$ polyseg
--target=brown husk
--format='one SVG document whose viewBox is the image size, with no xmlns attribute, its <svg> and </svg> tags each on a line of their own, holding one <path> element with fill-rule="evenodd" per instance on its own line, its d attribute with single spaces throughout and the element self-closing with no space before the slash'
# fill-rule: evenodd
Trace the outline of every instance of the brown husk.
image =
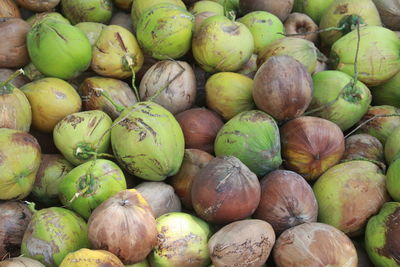
<svg viewBox="0 0 400 267">
<path fill-rule="evenodd" d="M 45 0 L 47 1 L 39 0 L 16 0 L 17 3 L 22 7 L 29 10 L 37 12 L 51 11 L 52 10 L 59 4 L 60 0 Z"/>
<path fill-rule="evenodd" d="M 247 13 L 254 11 L 266 11 L 275 15 L 280 18 L 283 22 L 285 20 L 293 8 L 294 0 L 283 0 L 279 1 L 273 0 L 241 0 L 239 1 L 240 9 L 242 12 Z"/>
<path fill-rule="evenodd" d="M 20 12 L 17 6 L 13 0 L 0 0 L 0 18 L 20 18 L 21 16 Z M 8 39 L 3 39 L 3 35 L 2 38 L 3 40 L 7 40 Z"/>
<path fill-rule="evenodd" d="M 314 33 L 318 30 L 318 25 L 308 16 L 306 14 L 294 12 L 289 15 L 284 23 L 285 29 L 286 34 L 290 35 L 291 34 L 303 34 L 303 35 L 297 35 L 293 37 L 295 37 L 305 39 L 315 43 L 318 39 L 318 33 Z M 314 32 L 311 34 L 304 34 L 302 33 L 311 33 L 309 32 Z"/>
</svg>

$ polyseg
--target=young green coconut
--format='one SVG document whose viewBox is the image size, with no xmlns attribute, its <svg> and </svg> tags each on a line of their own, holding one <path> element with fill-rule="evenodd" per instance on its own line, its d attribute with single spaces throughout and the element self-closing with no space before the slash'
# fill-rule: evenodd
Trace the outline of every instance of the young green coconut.
<svg viewBox="0 0 400 267">
<path fill-rule="evenodd" d="M 61 5 L 63 13 L 73 25 L 82 22 L 91 22 L 108 23 L 112 16 L 113 8 L 113 4 L 111 0 L 87 0 L 83 1 L 77 0 L 61 0 Z"/>
</svg>

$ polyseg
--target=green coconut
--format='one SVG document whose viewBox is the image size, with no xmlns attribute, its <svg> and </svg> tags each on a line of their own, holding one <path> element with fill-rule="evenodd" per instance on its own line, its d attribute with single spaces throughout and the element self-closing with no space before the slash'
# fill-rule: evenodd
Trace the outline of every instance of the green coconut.
<svg viewBox="0 0 400 267">
<path fill-rule="evenodd" d="M 101 32 L 106 26 L 105 24 L 94 22 L 82 22 L 75 25 L 75 26 L 84 32 L 92 47 L 95 45 L 101 33 Z"/>
<path fill-rule="evenodd" d="M 286 37 L 274 41 L 264 48 L 259 54 L 257 60 L 257 65 L 260 66 L 265 62 L 272 56 L 285 55 L 292 57 L 304 65 L 309 73 L 313 73 L 316 69 L 319 57 L 322 57 L 322 55 L 315 46 L 313 42 L 304 39 L 293 37 Z"/>
<path fill-rule="evenodd" d="M 60 183 L 58 188 L 60 199 L 63 205 L 73 210 L 86 219 L 88 219 L 94 209 L 110 197 L 123 190 L 127 189 L 126 181 L 123 172 L 116 164 L 111 161 L 102 159 L 97 159 L 97 160 L 84 163 L 76 167 L 68 173 Z"/>
<path fill-rule="evenodd" d="M 254 53 L 258 53 L 262 51 L 266 47 L 275 40 L 284 38 L 285 28 L 283 24 L 280 19 L 276 16 L 268 12 L 262 11 L 255 11 L 247 14 L 238 20 L 240 22 L 244 24 L 251 32 L 253 36 L 254 42 Z"/>
<path fill-rule="evenodd" d="M 388 202 L 383 205 L 378 214 L 372 217 L 368 222 L 365 233 L 365 247 L 370 259 L 376 267 L 400 267 L 399 256 L 400 246 L 399 242 L 400 226 L 400 202 Z"/>
<path fill-rule="evenodd" d="M 313 190 L 318 203 L 318 221 L 333 226 L 347 234 L 352 235 L 356 235 L 361 234 L 369 218 L 378 212 L 382 205 L 389 199 L 386 192 L 385 181 L 385 177 L 378 166 L 371 162 L 360 160 L 355 160 L 339 164 L 329 169 L 323 174 L 319 178 L 313 186 Z"/>
<path fill-rule="evenodd" d="M 43 204 L 49 206 L 55 205 L 59 204 L 59 200 L 58 195 L 59 192 L 58 187 L 60 183 L 64 178 L 67 174 L 70 171 L 75 167 L 65 159 L 62 155 L 58 154 L 42 154 L 42 158 L 40 166 L 36 176 L 35 182 L 33 186 L 31 194 L 34 199 Z"/>
<path fill-rule="evenodd" d="M 43 12 L 41 13 L 36 13 L 28 18 L 27 17 L 26 22 L 32 26 L 41 22 L 44 20 L 50 19 L 51 20 L 56 20 L 63 23 L 70 24 L 71 24 L 70 21 L 61 14 L 57 12 Z"/>
<path fill-rule="evenodd" d="M 386 82 L 378 86 L 371 88 L 371 92 L 373 96 L 373 104 L 376 105 L 389 105 L 400 108 L 400 72 L 399 72 L 389 80 Z"/>
<path fill-rule="evenodd" d="M 109 130 L 112 124 L 112 120 L 105 112 L 98 110 L 93 110 L 91 111 L 87 111 L 75 113 L 67 116 L 56 125 L 53 132 L 53 136 L 54 142 L 57 148 L 69 162 L 75 165 L 81 164 L 93 158 L 96 153 L 100 155 L 108 150 L 110 143 L 110 134 Z"/>
<path fill-rule="evenodd" d="M 194 28 L 194 16 L 183 8 L 173 5 L 160 4 L 147 11 L 141 16 L 136 29 L 137 38 L 146 53 L 154 58 L 161 60 L 166 59 L 176 59 L 181 57 L 187 53 L 190 49 L 192 36 Z"/>
<path fill-rule="evenodd" d="M 252 34 L 248 28 L 243 23 L 232 21 L 223 16 L 212 16 L 203 21 L 198 31 L 195 32 L 192 42 L 192 49 L 193 55 L 198 64 L 207 72 L 236 71 L 246 64 L 251 57 L 254 50 L 254 42 Z"/>
<path fill-rule="evenodd" d="M 224 15 L 224 7 L 220 4 L 216 2 L 212 1 L 203 0 L 196 2 L 195 2 L 193 6 L 191 7 L 189 11 L 194 15 L 196 15 L 205 12 L 211 12 L 215 14 L 216 15 Z"/>
<path fill-rule="evenodd" d="M 205 86 L 206 90 L 206 98 L 207 106 L 219 114 L 226 120 L 230 119 L 241 112 L 251 110 L 255 108 L 255 105 L 252 94 L 253 86 L 253 80 L 244 75 L 232 72 L 221 72 L 213 75 L 208 79 Z"/>
<path fill-rule="evenodd" d="M 234 117 L 225 124 L 219 131 L 215 140 L 214 147 L 216 156 L 235 156 L 253 172 L 258 176 L 262 176 L 269 172 L 278 168 L 282 164 L 280 139 L 278 126 L 273 118 L 266 113 L 256 110 L 242 112 Z"/>
<path fill-rule="evenodd" d="M 156 219 L 156 225 L 158 233 L 158 243 L 149 256 L 149 262 L 151 266 L 165 267 L 174 266 L 199 267 L 208 266 L 210 261 L 207 243 L 212 234 L 209 225 L 201 219 L 189 214 L 181 212 L 172 212 L 163 215 Z"/>
<path fill-rule="evenodd" d="M 315 23 L 319 24 L 322 16 L 328 8 L 335 0 L 294 0 L 294 4 L 292 12 L 298 12 L 303 13 L 307 15 L 311 18 L 312 18 Z"/>
<path fill-rule="evenodd" d="M 36 174 L 39 168 L 41 159 L 41 150 L 38 142 L 33 136 L 25 132 L 6 128 L 0 128 L 0 200 L 19 199 L 23 199 L 29 194 L 32 189 Z"/>
<path fill-rule="evenodd" d="M 400 202 L 400 160 L 398 157 L 392 161 L 391 162 L 389 167 L 387 173 L 386 187 L 390 195 L 395 201 Z M 397 139 L 397 144 L 400 143 L 398 140 L 400 139 Z"/>
<path fill-rule="evenodd" d="M 32 115 L 31 106 L 27 98 L 24 93 L 13 85 L 12 82 L 13 78 L 17 77 L 20 73 L 19 71 L 7 78 L 7 80 L 3 81 L 0 78 L 0 128 L 8 128 L 28 132 L 30 128 L 32 121 Z"/>
<path fill-rule="evenodd" d="M 37 260 L 49 267 L 57 267 L 68 253 L 84 248 L 88 248 L 89 245 L 86 222 L 80 217 L 73 212 L 63 208 L 55 207 L 44 209 L 35 212 L 31 220 L 23 237 L 21 248 L 21 253 L 26 257 L 32 258 Z"/>
<path fill-rule="evenodd" d="M 366 26 L 360 28 L 360 42 L 357 65 L 358 75 L 358 80 L 364 83 L 368 86 L 377 86 L 389 80 L 400 71 L 400 56 L 399 52 L 400 46 L 400 40 L 395 32 L 379 26 Z M 354 74 L 354 68 L 358 39 L 358 31 L 354 30 L 341 38 L 333 44 L 331 52 L 330 59 L 333 63 L 333 68 L 353 76 Z"/>
<path fill-rule="evenodd" d="M 387 139 L 384 148 L 384 152 L 385 158 L 387 163 L 390 164 L 396 159 L 400 156 L 400 126 L 395 129 L 390 134 Z"/>
<path fill-rule="evenodd" d="M 369 108 L 367 113 L 364 116 L 359 122 L 358 124 L 362 124 L 361 128 L 358 131 L 358 133 L 366 133 L 375 137 L 379 139 L 379 140 L 384 146 L 387 139 L 396 128 L 400 127 L 400 110 L 392 106 L 386 105 L 380 106 L 373 106 Z"/>
<path fill-rule="evenodd" d="M 321 18 L 320 25 L 320 29 L 326 29 L 332 27 L 337 27 L 342 29 L 340 30 L 334 30 L 323 32 L 320 35 L 323 42 L 328 45 L 331 45 L 342 36 L 353 30 L 358 21 L 361 24 L 365 24 L 373 26 L 382 26 L 379 13 L 375 5 L 372 0 L 336 0 L 326 9 Z M 368 39 L 372 41 L 374 39 Z"/>
<path fill-rule="evenodd" d="M 111 141 L 114 154 L 121 166 L 130 173 L 138 177 L 146 180 L 161 181 L 167 177 L 175 174 L 179 171 L 184 155 L 184 138 L 182 130 L 179 124 L 171 113 L 160 105 L 153 102 L 139 102 L 123 111 L 120 116 L 115 120 L 118 122 L 111 130 Z"/>
<path fill-rule="evenodd" d="M 94 22 L 103 23 L 107 24 L 110 20 L 112 16 L 113 8 L 112 0 L 87 0 L 83 1 L 79 0 L 61 0 L 61 7 L 63 13 L 73 25 L 82 22 Z"/>
<path fill-rule="evenodd" d="M 313 75 L 313 80 L 314 88 L 312 101 L 308 110 L 317 110 L 311 115 L 329 120 L 335 123 L 344 131 L 350 128 L 357 123 L 368 110 L 370 104 L 372 99 L 371 94 L 367 86 L 358 81 L 353 85 L 352 80 L 353 78 L 347 74 L 339 71 L 333 71 L 329 70 L 320 72 Z"/>
<path fill-rule="evenodd" d="M 62 79 L 69 79 L 77 76 L 88 68 L 90 64 L 92 55 L 92 51 L 90 43 L 86 36 L 80 29 L 68 24 L 49 19 L 34 25 L 27 35 L 27 44 L 29 55 L 33 64 L 36 66 L 39 71 L 47 76 L 56 77 Z"/>
<path fill-rule="evenodd" d="M 239 0 L 211 0 L 211 1 L 218 3 L 224 7 L 225 13 L 226 16 L 230 16 L 235 15 L 238 13 L 239 13 Z"/>
<path fill-rule="evenodd" d="M 132 23 L 133 27 L 136 28 L 138 23 L 140 19 L 146 12 L 154 7 L 159 4 L 165 4 L 174 5 L 181 8 L 186 9 L 186 7 L 184 3 L 180 0 L 134 0 L 132 3 L 131 13 Z"/>
</svg>

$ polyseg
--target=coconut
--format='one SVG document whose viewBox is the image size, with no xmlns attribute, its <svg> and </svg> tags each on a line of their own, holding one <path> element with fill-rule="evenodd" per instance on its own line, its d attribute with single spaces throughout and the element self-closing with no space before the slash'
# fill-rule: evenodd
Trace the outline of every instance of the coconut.
<svg viewBox="0 0 400 267">
<path fill-rule="evenodd" d="M 139 102 L 129 108 L 125 109 L 116 120 L 116 125 L 111 130 L 111 141 L 114 154 L 121 166 L 130 173 L 145 180 L 162 181 L 168 176 L 171 176 L 177 173 L 183 160 L 184 150 L 184 137 L 179 124 L 170 112 L 161 106 L 153 102 Z"/>
<path fill-rule="evenodd" d="M 223 16 L 213 16 L 206 19 L 201 25 L 199 30 L 195 32 L 192 42 L 192 49 L 193 55 L 198 64 L 207 72 L 236 71 L 240 69 L 251 57 L 254 49 L 254 42 L 253 37 L 249 29 L 243 24 L 239 22 L 234 22 Z M 212 42 L 206 41 L 212 39 Z"/>
<path fill-rule="evenodd" d="M 110 22 L 110 25 L 117 25 L 121 26 L 125 28 L 131 32 L 134 33 L 134 29 L 132 25 L 132 23 L 131 16 L 128 14 L 124 12 L 118 12 L 114 14 Z M 116 2 L 115 0 L 114 2 Z"/>
<path fill-rule="evenodd" d="M 249 219 L 233 222 L 223 227 L 211 237 L 208 244 L 211 260 L 215 266 L 234 266 L 238 263 L 244 266 L 260 266 L 265 263 L 270 253 L 275 242 L 275 234 L 273 229 L 270 224 L 261 220 Z"/>
<path fill-rule="evenodd" d="M 149 256 L 149 262 L 151 266 L 184 266 L 191 267 L 206 266 L 209 262 L 209 255 L 207 247 L 207 243 L 211 235 L 211 231 L 209 225 L 202 220 L 190 214 L 179 212 L 172 212 L 163 215 L 157 219 L 157 229 L 158 233 L 157 238 L 157 244 Z"/>
<path fill-rule="evenodd" d="M 207 106 L 221 116 L 223 119 L 228 120 L 242 112 L 251 110 L 255 108 L 255 104 L 252 95 L 254 83 L 252 79 L 242 74 L 230 72 L 221 72 L 213 75 L 208 79 L 205 85 L 206 93 L 206 100 Z"/>
<path fill-rule="evenodd" d="M 106 26 L 105 24 L 94 22 L 82 22 L 75 25 L 75 26 L 84 32 L 90 43 L 93 49 L 102 31 Z"/>
<path fill-rule="evenodd" d="M 337 40 L 344 35 L 353 30 L 357 23 L 370 25 L 373 26 L 381 26 L 381 20 L 377 9 L 372 0 L 338 0 L 331 4 L 326 10 L 321 18 L 320 29 L 326 29 L 332 27 L 342 28 L 339 30 L 334 30 L 323 32 L 320 35 L 322 41 L 328 45 L 332 45 Z"/>
<path fill-rule="evenodd" d="M 15 18 L 20 18 L 21 16 L 20 12 L 16 4 L 13 0 L 1 0 L 0 3 L 0 18 L 6 18 L 10 17 Z"/>
<path fill-rule="evenodd" d="M 73 25 L 82 22 L 96 22 L 103 23 L 107 24 L 112 16 L 113 6 L 111 0 L 88 0 L 84 1 L 74 0 L 61 0 L 61 5 L 63 13 Z"/>
<path fill-rule="evenodd" d="M 69 79 L 77 76 L 89 67 L 92 54 L 91 46 L 89 41 L 83 32 L 77 28 L 68 24 L 50 19 L 48 19 L 34 25 L 27 36 L 27 42 L 29 55 L 32 62 L 39 70 L 42 73 L 48 76 L 64 79 Z"/>
<path fill-rule="evenodd" d="M 302 115 L 309 105 L 311 101 L 313 92 L 313 86 L 310 74 L 306 71 L 306 67 L 291 57 L 287 56 L 273 56 L 266 61 L 258 70 L 254 78 L 253 98 L 258 108 L 269 114 L 279 121 L 291 119 Z"/>
<path fill-rule="evenodd" d="M 38 172 L 37 171 L 35 182 L 33 186 L 31 194 L 33 198 L 41 203 L 49 206 L 59 204 L 58 196 L 59 192 L 58 187 L 60 183 L 64 178 L 67 174 L 70 171 L 75 167 L 65 159 L 62 155 L 58 154 L 42 154 L 42 160 Z"/>
<path fill-rule="evenodd" d="M 369 218 L 379 211 L 381 207 L 389 198 L 386 192 L 385 177 L 381 172 L 378 166 L 368 161 L 355 160 L 339 164 L 331 168 L 322 175 L 313 186 L 314 193 L 318 203 L 318 221 L 324 223 L 329 224 L 344 232 L 352 236 L 361 234 Z"/>
<path fill-rule="evenodd" d="M 400 223 L 400 203 L 396 202 L 388 202 L 383 205 L 378 214 L 372 217 L 368 222 L 365 234 L 365 246 L 370 259 L 376 267 L 399 266 L 398 254 L 400 250 L 399 240 L 397 237 L 400 231 L 399 227 Z"/>
<path fill-rule="evenodd" d="M 390 105 L 395 107 L 400 108 L 400 90 L 398 90 L 398 89 L 400 85 L 400 72 L 394 76 L 386 82 L 378 86 L 371 88 L 371 92 L 373 97 L 373 104 L 376 105 Z"/>
<path fill-rule="evenodd" d="M 88 219 L 93 210 L 110 197 L 121 191 L 126 189 L 127 187 L 124 175 L 121 169 L 116 164 L 111 161 L 102 159 L 97 159 L 97 160 L 84 163 L 71 170 L 61 181 L 58 186 L 59 196 L 62 204 L 68 208 L 72 209 L 84 218 Z"/>
<path fill-rule="evenodd" d="M 266 113 L 256 110 L 240 113 L 227 122 L 219 131 L 215 141 L 215 152 L 216 156 L 232 156 L 236 157 L 258 176 L 262 176 L 269 172 L 278 168 L 282 164 L 280 140 L 278 127 L 273 118 Z"/>
<path fill-rule="evenodd" d="M 137 102 L 136 97 L 131 87 L 127 83 L 117 79 L 96 76 L 94 77 L 86 78 L 81 84 L 78 90 L 83 99 L 82 104 L 84 110 L 101 110 L 108 114 L 114 121 L 124 109 L 131 106 Z"/>
<path fill-rule="evenodd" d="M 278 1 L 270 0 L 241 0 L 239 1 L 240 9 L 242 12 L 246 13 L 254 11 L 266 11 L 271 13 L 277 16 L 280 20 L 284 21 L 287 17 L 293 8 L 294 0 L 287 0 L 276 2 Z"/>
<path fill-rule="evenodd" d="M 360 28 L 360 43 L 357 62 L 358 74 L 357 79 L 369 86 L 377 86 L 387 81 L 400 71 L 400 56 L 398 52 L 400 45 L 399 37 L 392 30 L 377 26 L 366 26 Z M 333 63 L 333 67 L 354 77 L 354 71 L 355 57 L 357 49 L 358 37 L 358 31 L 354 30 L 341 38 L 334 43 L 331 50 L 330 59 Z M 370 43 L 372 36 L 375 41 Z"/>
<path fill-rule="evenodd" d="M 100 153 L 100 155 L 108 150 L 110 143 L 110 132 L 109 130 L 112 124 L 111 118 L 104 112 L 97 110 L 74 113 L 67 116 L 56 125 L 53 132 L 54 143 L 58 149 L 68 161 L 74 165 L 79 165 L 93 158 L 95 153 Z"/>
<path fill-rule="evenodd" d="M 366 85 L 359 81 L 354 82 L 353 78 L 347 74 L 339 71 L 329 70 L 317 73 L 312 76 L 314 88 L 313 95 L 309 110 L 313 111 L 311 115 L 326 119 L 335 123 L 344 131 L 355 125 L 363 116 L 367 112 L 372 99 L 370 91 Z"/>
<path fill-rule="evenodd" d="M 376 6 L 381 17 L 382 21 L 385 26 L 386 27 L 392 30 L 400 30 L 400 18 L 399 20 L 400 12 L 400 2 L 397 0 L 373 0 Z"/>
<path fill-rule="evenodd" d="M 60 264 L 60 267 L 80 267 L 83 265 L 90 265 L 94 267 L 97 266 L 99 267 L 104 266 L 120 267 L 124 267 L 124 264 L 120 261 L 118 257 L 111 253 L 105 250 L 92 250 L 84 248 L 73 252 L 69 253 Z"/>
<path fill-rule="evenodd" d="M 46 267 L 40 262 L 26 257 L 20 256 L 19 257 L 11 258 L 6 259 L 0 262 L 0 267 L 27 267 L 25 266 L 34 267 Z"/>
<path fill-rule="evenodd" d="M 152 101 L 161 105 L 173 114 L 179 113 L 188 109 L 193 105 L 196 98 L 196 82 L 195 75 L 192 68 L 188 63 L 181 61 L 164 60 L 156 63 L 146 72 L 141 81 L 140 84 L 139 92 L 141 100 L 145 101 L 154 98 Z"/>
<path fill-rule="evenodd" d="M 21 202 L 17 201 L 9 201 L 0 203 L 0 258 L 3 259 L 7 257 L 15 257 L 20 255 L 20 247 L 24 233 L 31 219 L 32 215 L 31 211 L 26 205 Z M 1 262 L 0 266 L 3 266 Z"/>
<path fill-rule="evenodd" d="M 29 0 L 16 0 L 17 4 L 22 7 L 29 10 L 36 12 L 40 12 L 49 11 L 53 9 L 59 4 L 60 0 L 49 0 L 45 1 Z"/>
<path fill-rule="evenodd" d="M 343 156 L 342 160 L 354 160 L 361 159 L 370 160 L 374 161 L 384 167 L 384 152 L 383 147 L 380 141 L 376 138 L 370 135 L 366 134 L 356 134 L 348 137 L 345 141 L 345 152 Z"/>
<path fill-rule="evenodd" d="M 199 14 L 206 12 L 210 12 L 216 15 L 224 15 L 224 6 L 214 1 L 201 0 L 203 1 L 198 1 L 193 4 L 189 10 L 190 12 L 191 13 L 196 16 Z"/>
<path fill-rule="evenodd" d="M 307 69 L 310 74 L 316 70 L 318 59 L 320 53 L 313 43 L 307 40 L 299 38 L 293 37 L 284 37 L 286 38 L 278 39 L 271 43 L 260 52 L 257 59 L 257 65 L 260 66 L 270 58 L 270 57 L 275 56 L 284 55 L 292 57 L 296 60 L 303 64 Z"/>
<path fill-rule="evenodd" d="M 28 18 L 27 17 L 26 22 L 32 26 L 36 25 L 37 24 L 42 21 L 50 19 L 51 20 L 56 20 L 62 23 L 68 24 L 70 25 L 71 24 L 68 19 L 65 18 L 61 13 L 55 12 L 43 12 L 39 13 L 36 13 Z"/>
<path fill-rule="evenodd" d="M 284 38 L 285 29 L 282 23 L 279 18 L 272 14 L 264 11 L 255 11 L 247 14 L 239 19 L 237 20 L 244 24 L 251 32 L 253 36 L 254 42 L 254 53 L 259 53 L 272 42 L 278 39 Z"/>
<path fill-rule="evenodd" d="M 155 58 L 160 60 L 167 59 L 176 59 L 182 57 L 189 51 L 194 27 L 194 16 L 183 8 L 178 6 L 167 4 L 158 4 L 143 14 L 137 24 L 136 32 L 138 40 L 146 53 Z"/>
<path fill-rule="evenodd" d="M 42 132 L 52 132 L 57 123 L 66 116 L 80 110 L 81 106 L 81 100 L 79 95 L 73 87 L 69 83 L 57 78 L 43 78 L 27 84 L 20 88 L 28 99 L 32 108 L 32 126 Z"/>
<path fill-rule="evenodd" d="M 120 79 L 124 79 L 132 76 L 133 72 L 137 73 L 143 64 L 143 55 L 135 36 L 129 31 L 123 27 L 116 25 L 109 25 L 103 29 L 94 47 L 91 68 L 100 75 Z"/>
<path fill-rule="evenodd" d="M 17 199 L 23 199 L 29 194 L 32 189 L 36 174 L 39 168 L 41 157 L 41 149 L 36 139 L 31 135 L 21 131 L 5 128 L 0 128 L 0 173 L 2 174 L 0 180 L 0 200 Z"/>
<path fill-rule="evenodd" d="M 294 12 L 295 13 L 291 13 L 285 21 L 284 25 L 286 34 L 290 35 L 292 34 L 296 35 L 297 34 L 298 35 L 294 37 L 305 39 L 312 42 L 316 43 L 318 39 L 318 26 L 310 17 L 305 14 Z"/>
<path fill-rule="evenodd" d="M 11 18 L 4 21 L 0 21 L 0 33 L 4 41 L 0 47 L 0 68 L 18 68 L 28 64 L 29 60 L 28 52 L 26 44 L 26 38 L 27 34 L 30 30 L 30 25 L 21 19 L 15 18 Z"/>
<path fill-rule="evenodd" d="M 296 12 L 303 13 L 309 16 L 315 23 L 319 24 L 321 19 L 321 18 L 328 8 L 335 0 L 294 0 L 294 2 L 293 11 Z"/>
<path fill-rule="evenodd" d="M 63 208 L 55 207 L 44 209 L 35 212 L 24 234 L 21 247 L 21 253 L 27 257 L 35 259 L 46 265 L 46 266 L 55 267 L 60 265 L 64 258 L 69 253 L 89 246 L 87 226 L 85 221 L 73 212 Z"/>
</svg>

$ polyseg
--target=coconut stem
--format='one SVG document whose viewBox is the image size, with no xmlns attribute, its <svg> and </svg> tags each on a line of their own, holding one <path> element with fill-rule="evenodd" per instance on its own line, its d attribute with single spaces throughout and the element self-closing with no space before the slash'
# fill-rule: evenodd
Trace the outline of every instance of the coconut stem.
<svg viewBox="0 0 400 267">
<path fill-rule="evenodd" d="M 115 102 L 112 98 L 107 91 L 105 91 L 101 88 L 93 88 L 93 89 L 96 93 L 96 95 L 103 96 L 114 106 L 116 110 L 120 113 L 125 109 L 125 107 Z"/>
<path fill-rule="evenodd" d="M 9 91 L 10 90 L 6 85 L 21 74 L 25 74 L 24 73 L 23 69 L 19 69 L 12 74 L 4 81 L 0 82 L 0 93 L 5 93 Z"/>
<path fill-rule="evenodd" d="M 90 152 L 86 152 L 86 154 L 95 155 L 98 157 L 103 157 L 114 158 L 114 155 L 107 153 L 102 153 Z"/>
<path fill-rule="evenodd" d="M 35 209 L 35 205 L 37 205 L 33 202 L 25 201 L 24 202 L 27 206 L 29 210 L 33 213 L 35 213 L 38 211 Z"/>
<path fill-rule="evenodd" d="M 140 97 L 139 92 L 135 84 L 136 76 L 136 74 L 134 70 L 135 64 L 135 63 L 132 58 L 128 55 L 125 55 L 125 59 L 128 64 L 129 67 L 132 73 L 132 87 L 134 90 L 134 92 L 138 102 L 142 101 L 141 100 Z"/>
<path fill-rule="evenodd" d="M 357 34 L 357 45 L 355 58 L 354 65 L 354 75 L 352 81 L 352 86 L 353 88 L 356 84 L 358 79 L 358 59 L 360 44 L 361 40 L 360 31 L 360 22 L 358 19 L 356 24 Z"/>
<path fill-rule="evenodd" d="M 400 117 L 400 114 L 396 113 L 392 113 L 394 114 L 383 114 L 375 115 L 372 117 L 363 122 L 350 132 L 345 136 L 345 140 L 346 139 L 362 127 L 375 119 L 379 118 L 394 117 Z"/>
<path fill-rule="evenodd" d="M 316 31 L 311 32 L 295 33 L 291 34 L 279 33 L 287 37 L 296 36 L 300 36 L 312 34 L 321 33 L 331 31 L 341 31 L 345 29 L 345 25 L 340 26 L 342 27 L 329 27 L 324 29 L 320 29 Z"/>
</svg>

